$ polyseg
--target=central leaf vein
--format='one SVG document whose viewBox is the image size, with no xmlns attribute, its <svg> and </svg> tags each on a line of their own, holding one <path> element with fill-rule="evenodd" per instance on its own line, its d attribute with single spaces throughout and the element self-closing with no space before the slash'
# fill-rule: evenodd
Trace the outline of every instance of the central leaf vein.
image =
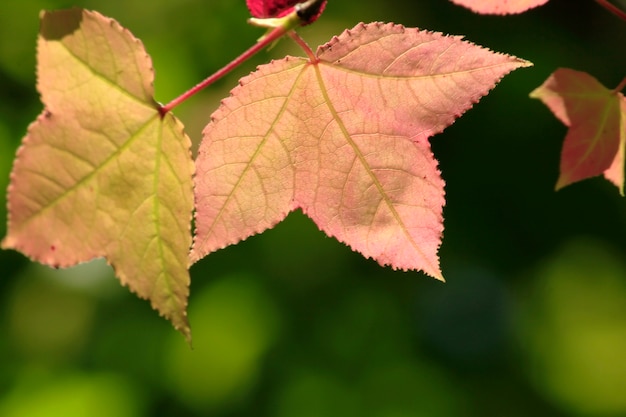
<svg viewBox="0 0 626 417">
<path fill-rule="evenodd" d="M 370 167 L 363 153 L 351 136 L 346 126 L 338 112 L 333 105 L 320 70 L 319 65 L 314 65 L 316 76 L 322 95 L 332 117 L 336 122 L 346 141 L 353 150 L 357 158 L 365 170 L 394 219 L 416 252 L 420 253 L 424 259 L 428 259 L 413 238 L 407 229 L 400 215 L 394 206 L 393 202 L 387 194 L 383 186 L 375 174 Z"/>
</svg>

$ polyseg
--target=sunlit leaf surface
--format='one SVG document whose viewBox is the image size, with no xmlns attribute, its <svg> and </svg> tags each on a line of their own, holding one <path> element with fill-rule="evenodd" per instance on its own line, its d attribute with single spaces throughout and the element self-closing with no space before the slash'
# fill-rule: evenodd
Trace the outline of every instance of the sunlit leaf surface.
<svg viewBox="0 0 626 417">
<path fill-rule="evenodd" d="M 74 9 L 64 11 L 43 13 L 38 46 L 38 87 L 45 109 L 29 129 L 14 163 L 8 197 L 9 215 L 8 234 L 2 243 L 2 247 L 17 249 L 32 259 L 54 267 L 65 267 L 103 256 L 112 264 L 120 281 L 141 297 L 149 299 L 154 307 L 189 339 L 190 335 L 186 314 L 189 281 L 188 268 L 188 251 L 191 241 L 190 226 L 192 206 L 192 163 L 189 150 L 190 142 L 183 132 L 182 125 L 171 115 L 161 118 L 153 94 L 153 73 L 151 61 L 140 42 L 116 22 L 97 13 Z"/>
<path fill-rule="evenodd" d="M 325 232 L 381 264 L 404 270 L 422 270 L 433 277 L 442 278 L 437 254 L 443 229 L 444 186 L 427 138 L 444 129 L 482 97 L 507 73 L 530 63 L 510 56 L 495 53 L 455 37 L 389 24 L 359 24 L 318 49 L 316 62 L 291 57 L 262 66 L 243 81 L 222 104 L 205 130 L 197 161 L 196 192 L 196 233 L 192 255 L 193 262 L 213 251 L 272 227 L 293 210 L 300 208 Z"/>
</svg>

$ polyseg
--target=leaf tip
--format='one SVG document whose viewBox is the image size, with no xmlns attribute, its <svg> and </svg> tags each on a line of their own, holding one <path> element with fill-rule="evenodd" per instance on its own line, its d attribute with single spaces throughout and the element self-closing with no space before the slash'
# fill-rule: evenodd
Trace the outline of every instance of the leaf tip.
<svg viewBox="0 0 626 417">
<path fill-rule="evenodd" d="M 4 250 L 8 250 L 13 249 L 15 248 L 13 240 L 9 235 L 6 235 L 0 242 L 0 249 Z"/>
<path fill-rule="evenodd" d="M 572 181 L 563 174 L 565 173 L 561 173 L 554 187 L 555 191 L 559 191 L 568 185 L 571 184 Z"/>
<path fill-rule="evenodd" d="M 520 58 L 516 58 L 519 63 L 521 68 L 531 67 L 534 66 L 534 63 L 530 61 Z"/>
<path fill-rule="evenodd" d="M 541 98 L 541 87 L 537 87 L 529 93 L 529 96 L 530 98 L 540 100 Z"/>
<path fill-rule="evenodd" d="M 185 310 L 183 314 L 184 316 L 184 325 L 181 326 L 173 325 L 176 331 L 178 331 L 185 339 L 185 340 L 191 349 L 193 349 L 192 336 L 191 330 L 187 317 L 187 313 Z"/>
<path fill-rule="evenodd" d="M 189 264 L 190 266 L 202 259 L 202 257 L 198 252 L 198 251 L 194 249 L 194 247 L 193 246 L 189 254 Z"/>
<path fill-rule="evenodd" d="M 192 339 L 191 328 L 188 320 L 187 311 L 187 298 L 185 298 L 180 305 L 178 300 L 174 303 L 178 304 L 172 309 L 166 309 L 162 304 L 158 303 L 153 299 L 151 299 L 151 307 L 158 312 L 160 316 L 166 319 L 171 323 L 175 330 L 179 332 L 183 336 L 191 348 L 192 344 Z"/>
<path fill-rule="evenodd" d="M 433 265 L 429 265 L 429 268 L 425 269 L 423 268 L 419 269 L 426 275 L 437 280 L 442 282 L 446 282 L 444 277 L 439 266 L 438 261 Z"/>
</svg>

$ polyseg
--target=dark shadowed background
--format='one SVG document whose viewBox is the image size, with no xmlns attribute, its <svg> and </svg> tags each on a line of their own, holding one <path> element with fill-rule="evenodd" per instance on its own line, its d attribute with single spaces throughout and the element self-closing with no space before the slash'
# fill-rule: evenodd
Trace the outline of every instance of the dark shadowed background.
<svg viewBox="0 0 626 417">
<path fill-rule="evenodd" d="M 66 270 L 54 270 L 32 263 L 14 251 L 0 251 L 0 417 L 165 416 L 389 417 L 490 416 L 626 416 L 626 201 L 611 184 L 601 179 L 588 180 L 554 193 L 560 149 L 566 130 L 541 103 L 527 96 L 560 66 L 589 72 L 611 89 L 626 75 L 626 24 L 589 0 L 555 0 L 523 15 L 507 17 L 479 16 L 443 0 L 331 0 L 320 21 L 300 32 L 314 46 L 362 21 L 386 21 L 464 36 L 477 44 L 533 61 L 536 66 L 509 74 L 495 90 L 432 142 L 446 184 L 445 233 L 440 255 L 446 285 L 415 272 L 405 273 L 383 268 L 324 235 L 301 213 L 293 213 L 273 230 L 211 255 L 193 267 L 189 313 L 194 337 L 194 350 L 149 305 L 122 288 L 104 262 L 97 261 Z M 244 0 L 131 0 L 119 1 L 1 0 L 0 5 L 0 188 L 5 190 L 14 153 L 28 125 L 42 109 L 35 88 L 35 49 L 39 10 L 83 6 L 113 17 L 143 41 L 155 64 L 157 99 L 165 103 L 220 67 L 252 44 L 262 31 L 244 23 L 248 15 Z M 211 113 L 243 74 L 272 59 L 301 52 L 287 39 L 175 110 L 196 144 Z M 0 196 L 0 237 L 5 235 L 6 204 L 4 193 Z"/>
</svg>

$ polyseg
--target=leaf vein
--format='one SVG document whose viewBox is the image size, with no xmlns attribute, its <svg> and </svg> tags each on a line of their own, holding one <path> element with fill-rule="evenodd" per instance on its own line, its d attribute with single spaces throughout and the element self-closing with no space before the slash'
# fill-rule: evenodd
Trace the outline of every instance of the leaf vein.
<svg viewBox="0 0 626 417">
<path fill-rule="evenodd" d="M 382 199 L 387 206 L 393 217 L 401 229 L 416 252 L 420 253 L 423 259 L 428 259 L 419 246 L 412 237 L 390 198 L 385 191 L 383 186 L 375 174 L 369 166 L 365 157 L 356 143 L 352 138 L 343 121 L 336 110 L 333 105 L 324 81 L 323 76 L 318 65 L 315 65 L 316 76 L 318 81 L 319 87 L 330 112 L 333 118 L 336 122 L 342 133 L 347 143 L 350 145 L 359 161 L 362 165 L 370 178 L 375 185 Z"/>
</svg>

